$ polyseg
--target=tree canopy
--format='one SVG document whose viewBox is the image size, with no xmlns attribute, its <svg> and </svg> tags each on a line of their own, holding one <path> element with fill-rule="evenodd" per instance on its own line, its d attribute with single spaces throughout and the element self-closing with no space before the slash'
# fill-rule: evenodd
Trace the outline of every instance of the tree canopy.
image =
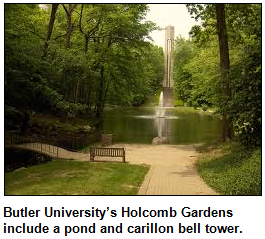
<svg viewBox="0 0 265 239">
<path fill-rule="evenodd" d="M 134 105 L 139 105 L 146 101 L 150 95 L 158 88 L 163 76 L 163 51 L 148 41 L 150 31 L 156 29 L 155 24 L 144 19 L 148 9 L 147 4 L 47 4 L 43 5 L 33 4 L 5 4 L 5 119 L 14 118 L 27 114 L 33 111 L 45 111 L 63 115 L 93 113 L 100 120 L 105 104 Z"/>
<path fill-rule="evenodd" d="M 215 4 L 187 4 L 188 9 L 195 19 L 201 19 L 202 25 L 193 27 L 190 33 L 192 39 L 186 40 L 180 37 L 176 39 L 175 62 L 175 71 L 176 91 L 180 99 L 189 104 L 195 106 L 201 105 L 202 107 L 214 106 L 218 107 L 218 112 L 226 115 L 229 121 L 233 124 L 235 137 L 243 143 L 248 144 L 261 144 L 261 4 L 224 4 L 224 9 L 228 43 L 229 65 L 226 78 L 222 78 L 220 67 L 218 32 L 217 16 L 215 9 Z"/>
</svg>

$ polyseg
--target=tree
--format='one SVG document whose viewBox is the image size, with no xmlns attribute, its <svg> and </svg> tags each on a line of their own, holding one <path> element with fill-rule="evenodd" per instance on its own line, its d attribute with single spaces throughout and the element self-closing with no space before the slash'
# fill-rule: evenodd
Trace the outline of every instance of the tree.
<svg viewBox="0 0 265 239">
<path fill-rule="evenodd" d="M 228 103 L 227 110 L 228 114 L 233 120 L 236 138 L 243 144 L 248 145 L 261 145 L 261 130 L 262 132 L 261 117 L 262 102 L 261 89 L 262 82 L 261 71 L 261 4 L 242 4 L 238 5 L 228 4 L 226 9 L 228 14 L 233 14 L 233 20 L 228 18 L 228 23 L 230 35 L 232 36 L 230 43 L 232 50 L 233 62 L 231 63 L 229 77 L 231 79 L 232 89 L 232 100 Z"/>
<path fill-rule="evenodd" d="M 248 145 L 253 144 L 258 146 L 261 142 L 261 41 L 261 4 L 225 4 L 225 20 L 224 17 L 224 6 L 212 4 L 199 5 L 195 4 L 188 4 L 190 13 L 195 14 L 195 18 L 202 18 L 202 26 L 193 28 L 191 32 L 192 36 L 192 41 L 197 46 L 195 56 L 183 68 L 187 70 L 191 75 L 191 82 L 194 82 L 191 95 L 196 95 L 199 89 L 207 90 L 207 85 L 211 84 L 212 96 L 205 94 L 208 90 L 204 94 L 206 98 L 213 102 L 219 108 L 219 112 L 227 119 L 227 124 L 224 124 L 224 131 L 223 138 L 229 137 L 233 136 L 232 129 L 233 129 L 236 139 L 242 143 Z M 207 66 L 216 61 L 210 61 L 211 54 L 203 55 L 201 64 L 199 60 L 200 52 L 205 52 L 210 51 L 209 44 L 211 47 L 212 57 L 216 51 L 214 47 L 215 36 L 218 36 L 220 57 L 221 75 L 219 76 Z M 202 79 L 200 86 L 196 83 L 198 78 Z M 208 72 L 202 70 L 208 68 Z M 228 36 L 226 41 L 226 35 Z M 206 76 L 208 76 L 208 82 Z"/>
<path fill-rule="evenodd" d="M 66 5 L 67 4 L 62 4 L 63 7 L 65 11 L 67 18 L 67 26 L 66 43 L 66 48 L 69 48 L 70 46 L 70 42 L 72 31 L 73 31 L 72 16 L 74 10 L 77 6 L 79 4 L 68 4 L 68 9 Z"/>
<path fill-rule="evenodd" d="M 113 84 L 118 84 L 120 83 L 114 80 L 116 79 L 111 72 L 116 65 L 120 65 L 119 61 L 124 62 L 123 56 L 123 52 L 126 52 L 127 64 L 130 60 L 129 54 L 132 49 L 136 50 L 146 45 L 144 38 L 153 29 L 154 25 L 151 23 L 140 23 L 147 10 L 147 6 L 142 4 L 108 4 L 104 5 L 97 5 L 93 7 L 93 13 L 98 12 L 99 17 L 95 18 L 96 25 L 93 25 L 90 31 L 86 31 L 85 37 L 86 42 L 89 36 L 93 39 L 93 43 L 91 47 L 92 53 L 95 57 L 93 70 L 97 73 L 98 83 L 96 86 L 96 98 L 95 107 L 96 117 L 100 123 L 101 119 L 109 88 Z M 129 68 L 127 68 L 125 78 L 129 79 L 131 74 Z"/>
<path fill-rule="evenodd" d="M 45 57 L 47 54 L 48 49 L 52 34 L 54 24 L 55 20 L 56 13 L 58 8 L 59 4 L 52 4 L 51 16 L 50 17 L 49 24 L 47 30 L 46 38 L 44 43 L 43 56 Z"/>
<path fill-rule="evenodd" d="M 100 14 L 96 14 L 98 16 L 94 17 L 92 16 L 96 13 L 94 13 L 94 11 L 88 13 L 90 14 L 89 18 L 90 19 L 83 22 L 84 17 L 85 19 L 84 12 L 84 4 L 82 4 L 81 7 L 80 12 L 79 25 L 79 29 L 80 33 L 84 36 L 84 52 L 87 53 L 88 49 L 88 44 L 91 39 L 93 39 L 93 36 L 97 31 L 102 20 L 103 14 L 103 12 L 100 12 Z M 87 23 L 86 26 L 84 26 L 84 22 Z M 93 24 L 94 22 L 94 26 Z M 92 23 L 92 27 L 91 25 Z"/>
<path fill-rule="evenodd" d="M 220 61 L 221 75 L 222 87 L 221 85 L 223 96 L 223 105 L 227 104 L 227 103 L 231 97 L 231 92 L 230 83 L 228 79 L 229 69 L 230 64 L 229 55 L 228 43 L 226 26 L 225 13 L 225 8 L 224 4 L 215 4 L 216 10 L 217 21 L 218 37 L 219 41 Z M 223 141 L 224 141 L 228 138 L 232 138 L 233 132 L 232 121 L 227 118 L 227 114 L 224 110 L 222 113 L 223 136 Z"/>
<path fill-rule="evenodd" d="M 185 102 L 191 101 L 191 91 L 193 87 L 192 86 L 191 74 L 190 73 L 185 67 L 192 59 L 194 57 L 194 53 L 195 51 L 194 46 L 190 40 L 185 40 L 185 39 L 181 37 L 177 37 L 175 44 L 176 45 L 174 55 L 175 59 L 174 60 L 174 77 L 175 83 L 174 87 L 177 94 L 180 99 Z"/>
</svg>

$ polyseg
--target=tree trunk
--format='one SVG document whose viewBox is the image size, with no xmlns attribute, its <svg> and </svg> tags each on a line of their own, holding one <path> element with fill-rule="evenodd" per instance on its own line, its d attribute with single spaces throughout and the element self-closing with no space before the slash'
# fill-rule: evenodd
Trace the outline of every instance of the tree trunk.
<svg viewBox="0 0 265 239">
<path fill-rule="evenodd" d="M 103 13 L 100 14 L 102 15 L 100 15 L 98 20 L 94 27 L 89 30 L 86 33 L 84 30 L 82 26 L 82 22 L 83 14 L 84 4 L 82 4 L 81 7 L 79 22 L 79 29 L 80 33 L 84 35 L 85 42 L 84 49 L 85 55 L 88 51 L 88 45 L 89 41 L 96 32 L 97 31 L 102 20 Z M 94 18 L 89 19 L 91 20 Z"/>
<path fill-rule="evenodd" d="M 69 48 L 70 46 L 70 41 L 72 30 L 71 15 L 67 15 L 67 28 L 66 43 L 66 48 Z"/>
<path fill-rule="evenodd" d="M 88 89 L 86 97 L 86 101 L 88 106 L 88 110 L 91 111 L 92 105 L 91 100 L 92 102 L 91 97 L 92 87 L 91 85 Z"/>
<path fill-rule="evenodd" d="M 215 4 L 217 17 L 217 25 L 219 42 L 220 60 L 221 78 L 222 82 L 221 85 L 223 101 L 221 104 L 226 105 L 228 101 L 231 96 L 231 90 L 230 83 L 228 79 L 228 75 L 230 63 L 229 56 L 228 40 L 227 33 L 225 15 L 225 8 L 224 4 Z M 222 137 L 225 142 L 227 138 L 231 139 L 233 135 L 233 131 L 232 122 L 229 122 L 225 109 L 222 115 L 223 134 Z"/>
<path fill-rule="evenodd" d="M 79 102 L 78 101 L 79 88 L 80 80 L 78 76 L 77 81 L 76 87 L 75 98 L 75 103 Z"/>
<path fill-rule="evenodd" d="M 102 120 L 102 116 L 104 105 L 104 91 L 105 75 L 104 70 L 105 72 L 104 66 L 101 66 L 100 71 L 101 76 L 100 77 L 100 82 L 99 86 L 98 95 L 96 102 L 96 111 L 97 127 L 100 129 L 102 126 L 103 121 Z"/>
<path fill-rule="evenodd" d="M 85 40 L 84 54 L 85 53 L 86 54 L 88 50 L 88 45 L 89 39 L 85 34 L 85 38 L 84 36 Z"/>
<path fill-rule="evenodd" d="M 66 48 L 69 48 L 70 46 L 71 35 L 73 30 L 72 20 L 72 16 L 73 12 L 77 5 L 78 4 L 69 4 L 69 8 L 67 10 L 67 8 L 63 3 L 63 7 L 65 11 L 67 18 L 67 26 L 66 43 Z"/>
<path fill-rule="evenodd" d="M 59 4 L 52 4 L 52 9 L 50 18 L 48 27 L 47 32 L 46 39 L 44 43 L 43 56 L 44 58 L 47 54 L 47 53 L 51 37 L 52 33 L 55 20 L 56 13 L 58 9 Z"/>
</svg>

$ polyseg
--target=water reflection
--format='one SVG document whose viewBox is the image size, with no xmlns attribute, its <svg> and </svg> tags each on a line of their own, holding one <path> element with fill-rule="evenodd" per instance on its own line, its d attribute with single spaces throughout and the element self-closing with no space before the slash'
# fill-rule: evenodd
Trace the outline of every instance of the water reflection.
<svg viewBox="0 0 265 239">
<path fill-rule="evenodd" d="M 165 108 L 165 118 L 156 118 L 156 107 L 142 108 L 131 108 L 122 108 L 106 110 L 104 116 L 103 130 L 107 133 L 112 133 L 114 136 L 114 141 L 118 142 L 135 143 L 146 143 L 150 144 L 155 137 L 160 136 L 168 138 L 169 143 L 174 144 L 181 144 L 201 142 L 207 140 L 219 137 L 221 134 L 221 124 L 219 119 L 206 115 L 201 115 L 197 113 L 184 113 L 176 108 Z"/>
</svg>

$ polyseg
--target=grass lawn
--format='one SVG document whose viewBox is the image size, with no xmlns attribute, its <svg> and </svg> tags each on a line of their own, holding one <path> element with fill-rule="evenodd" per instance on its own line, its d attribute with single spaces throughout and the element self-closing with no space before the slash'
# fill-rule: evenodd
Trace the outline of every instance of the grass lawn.
<svg viewBox="0 0 265 239">
<path fill-rule="evenodd" d="M 91 163 L 87 162 L 78 162 L 62 160 L 57 160 L 57 161 L 46 163 L 42 165 L 31 166 L 26 169 L 5 173 L 5 195 L 136 195 L 143 180 L 149 168 L 146 166 L 133 165 L 121 163 L 109 162 L 95 162 Z"/>
<path fill-rule="evenodd" d="M 246 148 L 234 143 L 226 143 L 218 146 L 211 145 L 198 147 L 198 151 L 202 154 L 201 155 L 197 163 L 197 167 L 200 175 L 207 184 L 221 194 L 226 195 L 261 195 L 261 148 Z"/>
</svg>

